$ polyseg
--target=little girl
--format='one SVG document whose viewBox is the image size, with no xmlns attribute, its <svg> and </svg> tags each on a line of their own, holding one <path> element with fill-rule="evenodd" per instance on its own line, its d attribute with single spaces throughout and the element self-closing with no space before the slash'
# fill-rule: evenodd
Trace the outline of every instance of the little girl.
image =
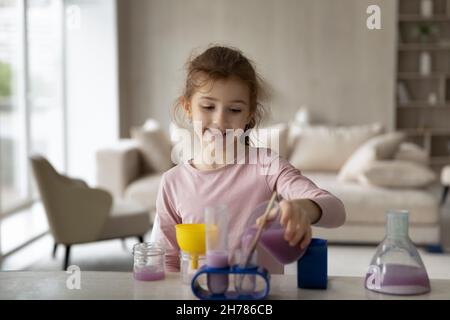
<svg viewBox="0 0 450 320">
<path fill-rule="evenodd" d="M 189 62 L 187 78 L 184 92 L 178 101 L 176 108 L 180 108 L 194 125 L 195 136 L 200 140 L 201 148 L 187 161 L 177 165 L 163 174 L 156 204 L 156 218 L 152 236 L 152 240 L 164 242 L 166 249 L 166 266 L 168 271 L 179 271 L 179 248 L 176 240 L 175 225 L 182 223 L 203 223 L 205 207 L 226 204 L 228 208 L 229 220 L 229 245 L 232 250 L 239 246 L 242 229 L 253 210 L 261 203 L 269 200 L 275 190 L 282 198 L 280 203 L 281 223 L 285 229 L 284 236 L 291 246 L 299 246 L 304 249 L 311 241 L 311 225 L 332 228 L 341 226 L 345 220 L 345 210 L 341 201 L 327 191 L 319 188 L 284 159 L 268 149 L 250 147 L 248 139 L 248 131 L 258 125 L 261 115 L 261 83 L 250 61 L 238 50 L 226 47 L 213 46 Z M 258 252 L 259 263 L 274 273 L 282 273 L 284 268 L 260 248 Z M 218 139 L 224 143 L 215 143 Z"/>
</svg>

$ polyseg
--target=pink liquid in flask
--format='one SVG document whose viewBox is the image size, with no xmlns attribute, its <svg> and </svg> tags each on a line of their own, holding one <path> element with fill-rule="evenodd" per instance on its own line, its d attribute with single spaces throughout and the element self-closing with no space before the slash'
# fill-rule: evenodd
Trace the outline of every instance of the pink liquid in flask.
<svg viewBox="0 0 450 320">
<path fill-rule="evenodd" d="M 422 294 L 430 291 L 430 285 L 428 275 L 424 268 L 413 266 L 394 264 L 386 264 L 380 267 L 381 272 L 378 287 L 373 285 L 371 289 L 378 292 L 397 295 L 407 295 Z M 366 277 L 366 288 L 367 286 L 367 281 L 370 276 L 369 273 Z"/>
</svg>

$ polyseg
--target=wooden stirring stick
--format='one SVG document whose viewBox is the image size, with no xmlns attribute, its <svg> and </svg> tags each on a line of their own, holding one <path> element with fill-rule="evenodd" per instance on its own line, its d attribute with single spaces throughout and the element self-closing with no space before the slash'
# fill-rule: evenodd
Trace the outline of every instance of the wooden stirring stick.
<svg viewBox="0 0 450 320">
<path fill-rule="evenodd" d="M 267 219 L 270 211 L 275 200 L 277 195 L 277 191 L 274 191 L 264 213 L 262 217 L 262 220 L 255 236 L 250 246 L 250 250 L 249 250 L 246 258 L 245 261 L 244 267 L 247 267 L 256 248 L 258 242 L 261 236 L 263 230 L 267 222 Z"/>
</svg>

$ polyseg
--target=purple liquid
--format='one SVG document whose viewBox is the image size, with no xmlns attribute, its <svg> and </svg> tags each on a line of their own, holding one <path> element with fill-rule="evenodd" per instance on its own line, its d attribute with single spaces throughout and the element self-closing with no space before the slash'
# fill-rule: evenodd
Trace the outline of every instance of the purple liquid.
<svg viewBox="0 0 450 320">
<path fill-rule="evenodd" d="M 381 274 L 380 275 L 380 287 L 375 286 L 377 281 L 371 282 L 373 288 L 369 288 L 367 283 L 369 276 L 373 279 L 373 275 L 369 274 L 366 275 L 365 284 L 366 288 L 377 292 L 400 295 L 407 295 L 422 294 L 430 291 L 430 285 L 428 276 L 426 272 L 423 268 L 394 264 L 387 264 L 380 267 Z"/>
<path fill-rule="evenodd" d="M 135 268 L 134 273 L 134 278 L 139 281 L 152 281 L 161 280 L 165 278 L 165 274 L 164 271 L 151 267 L 144 267 L 142 268 Z"/>
<path fill-rule="evenodd" d="M 228 274 L 207 274 L 207 281 L 208 287 L 211 293 L 216 294 L 221 294 L 225 293 L 228 288 Z M 211 250 L 206 253 L 207 266 L 215 268 L 223 268 L 228 267 L 228 253 L 223 251 L 211 251 Z"/>
<path fill-rule="evenodd" d="M 282 264 L 288 264 L 296 261 L 301 258 L 305 251 L 305 249 L 301 249 L 299 245 L 290 246 L 289 242 L 284 239 L 284 228 L 278 228 L 276 229 L 268 229 L 263 231 L 260 240 L 261 245 L 270 252 L 270 253 L 276 260 Z M 244 235 L 242 239 L 242 247 L 247 250 L 255 234 L 257 229 L 253 227 L 247 230 Z"/>
</svg>

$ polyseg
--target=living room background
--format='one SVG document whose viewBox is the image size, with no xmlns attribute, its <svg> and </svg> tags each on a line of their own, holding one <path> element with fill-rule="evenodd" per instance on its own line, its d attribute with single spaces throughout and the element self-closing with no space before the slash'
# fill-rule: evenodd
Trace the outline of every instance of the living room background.
<svg viewBox="0 0 450 320">
<path fill-rule="evenodd" d="M 280 2 L 275 0 L 225 1 L 209 1 L 207 6 L 203 0 L 186 1 L 168 0 L 118 1 L 120 74 L 121 136 L 128 137 L 130 125 L 142 125 L 144 120 L 150 117 L 156 118 L 167 131 L 170 121 L 169 110 L 181 92 L 184 73 L 183 67 L 192 50 L 200 51 L 211 43 L 219 43 L 238 47 L 257 63 L 257 69 L 273 88 L 273 98 L 270 104 L 272 118 L 268 121 L 273 123 L 289 121 L 301 105 L 308 105 L 314 119 L 332 125 L 347 125 L 369 123 L 379 120 L 388 130 L 394 127 L 394 101 L 396 50 L 396 1 L 375 1 L 381 8 L 382 30 L 369 30 L 366 26 L 366 9 L 374 1 L 364 0 L 325 1 L 289 0 Z"/>
<path fill-rule="evenodd" d="M 450 188 L 450 165 L 446 171 L 440 168 L 450 163 L 450 130 L 448 126 L 450 99 L 450 61 L 446 56 L 450 49 L 450 0 L 59 0 L 0 0 L 0 259 L 2 270 L 24 270 L 60 269 L 69 263 L 70 245 L 76 245 L 71 260 L 85 270 L 130 271 L 130 244 L 152 239 L 153 224 L 156 220 L 156 200 L 164 173 L 176 165 L 171 153 L 176 144 L 170 111 L 183 88 L 187 58 L 213 44 L 237 47 L 256 63 L 256 68 L 269 86 L 271 98 L 267 104 L 270 114 L 260 129 L 252 130 L 252 136 L 261 134 L 278 141 L 280 155 L 318 186 L 336 195 L 346 206 L 346 224 L 336 229 L 314 228 L 314 236 L 329 240 L 332 274 L 362 276 L 374 248 L 385 233 L 386 212 L 393 208 L 409 209 L 409 232 L 430 265 L 433 277 L 450 277 L 446 255 L 433 255 L 427 248 L 450 248 L 450 213 L 445 191 Z M 430 36 L 425 44 L 413 36 L 423 22 L 439 25 L 440 37 Z M 367 8 L 372 5 L 379 6 L 381 14 L 381 29 L 369 29 Z M 12 204 L 11 190 L 30 200 L 4 210 L 6 199 Z M 434 11 L 422 17 L 420 3 L 435 4 Z M 422 51 L 432 51 L 428 55 L 428 72 L 422 75 Z M 440 84 L 440 91 L 428 95 L 429 83 Z M 426 132 L 429 123 L 438 126 L 431 135 Z M 434 149 L 416 137 L 438 143 Z M 265 142 L 253 139 L 257 147 L 270 147 Z M 42 186 L 49 181 L 57 181 L 50 189 Z M 408 99 L 401 95 L 401 80 Z M 347 269 L 349 258 L 356 263 Z M 4 78 L 11 86 L 5 91 Z M 200 198 L 198 188 L 192 188 Z"/>
</svg>

